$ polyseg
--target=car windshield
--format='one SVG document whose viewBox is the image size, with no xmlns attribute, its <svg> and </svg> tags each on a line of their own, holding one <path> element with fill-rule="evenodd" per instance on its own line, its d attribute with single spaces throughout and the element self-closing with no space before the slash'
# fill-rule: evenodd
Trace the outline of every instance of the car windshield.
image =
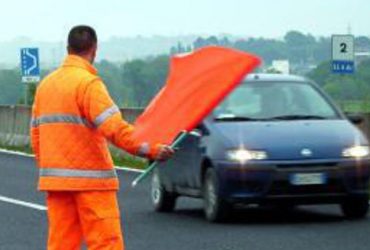
<svg viewBox="0 0 370 250">
<path fill-rule="evenodd" d="M 337 119 L 338 115 L 336 111 L 316 89 L 310 84 L 306 82 L 245 82 L 234 91 L 215 109 L 214 113 L 216 120 L 233 121 L 273 120 L 327 119 Z"/>
</svg>

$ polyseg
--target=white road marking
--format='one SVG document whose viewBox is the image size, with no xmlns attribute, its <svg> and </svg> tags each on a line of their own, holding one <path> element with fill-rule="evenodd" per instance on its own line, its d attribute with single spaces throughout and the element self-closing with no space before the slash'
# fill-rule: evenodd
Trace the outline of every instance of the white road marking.
<svg viewBox="0 0 370 250">
<path fill-rule="evenodd" d="M 1 201 L 13 204 L 30 208 L 43 211 L 47 210 L 47 207 L 46 207 L 42 205 L 37 204 L 29 202 L 27 202 L 11 198 L 3 196 L 0 195 L 0 201 Z"/>
<path fill-rule="evenodd" d="M 38 210 L 43 211 L 47 210 L 47 207 L 37 204 L 29 202 L 19 200 L 3 196 L 0 195 L 0 201 L 1 201 L 13 204 L 30 208 Z M 0 149 L 0 153 L 5 153 L 9 154 L 22 156 L 27 157 L 32 157 L 33 159 L 34 155 L 33 154 L 29 154 L 17 151 L 2 149 Z M 118 170 L 130 172 L 140 173 L 144 172 L 144 170 L 134 169 L 120 166 L 116 166 L 114 167 Z"/>
<path fill-rule="evenodd" d="M 23 156 L 28 157 L 34 157 L 34 155 L 32 154 L 30 154 L 22 152 L 10 150 L 4 149 L 0 149 L 0 152 L 10 154 Z"/>
</svg>

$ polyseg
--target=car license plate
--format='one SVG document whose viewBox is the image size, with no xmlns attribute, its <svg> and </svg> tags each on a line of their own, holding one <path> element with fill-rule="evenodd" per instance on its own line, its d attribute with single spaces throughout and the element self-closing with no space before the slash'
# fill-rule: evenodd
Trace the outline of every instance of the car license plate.
<svg viewBox="0 0 370 250">
<path fill-rule="evenodd" d="M 326 182 L 326 175 L 323 173 L 296 173 L 290 175 L 290 181 L 292 185 L 316 185 L 325 184 Z"/>
</svg>

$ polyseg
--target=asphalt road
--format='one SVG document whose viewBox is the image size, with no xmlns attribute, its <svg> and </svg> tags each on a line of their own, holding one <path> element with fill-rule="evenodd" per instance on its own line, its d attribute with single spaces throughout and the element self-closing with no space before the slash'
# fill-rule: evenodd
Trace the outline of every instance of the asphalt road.
<svg viewBox="0 0 370 250">
<path fill-rule="evenodd" d="M 236 211 L 231 222 L 224 224 L 210 224 L 203 218 L 201 201 L 187 198 L 180 198 L 175 214 L 157 214 L 152 211 L 148 193 L 149 186 L 147 181 L 132 190 L 128 185 L 136 174 L 123 171 L 118 171 L 122 189 L 119 193 L 121 212 L 127 250 L 249 250 L 273 250 L 277 249 L 308 250 L 366 250 L 370 248 L 370 215 L 366 220 L 354 221 L 344 220 L 336 206 L 311 206 L 301 207 L 292 211 L 278 211 L 271 209 L 264 209 L 250 208 Z M 44 205 L 44 196 L 36 191 L 36 169 L 32 158 L 0 153 L 0 250 L 37 250 L 44 249 L 47 235 L 47 226 L 46 211 L 7 202 L 2 197 L 10 198 L 41 205 Z"/>
</svg>

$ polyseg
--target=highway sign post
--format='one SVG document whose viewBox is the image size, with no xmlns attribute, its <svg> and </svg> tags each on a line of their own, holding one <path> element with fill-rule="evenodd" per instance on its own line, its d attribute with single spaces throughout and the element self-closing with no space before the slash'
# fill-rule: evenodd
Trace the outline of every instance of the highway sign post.
<svg viewBox="0 0 370 250">
<path fill-rule="evenodd" d="M 345 74 L 353 74 L 355 70 L 354 57 L 354 37 L 351 35 L 332 35 L 332 72 L 334 73 Z"/>
<path fill-rule="evenodd" d="M 21 63 L 21 67 L 22 83 L 26 83 L 25 88 L 25 103 L 27 106 L 28 102 L 27 97 L 28 88 L 27 83 L 31 83 L 40 81 L 40 75 L 39 56 L 39 52 L 38 48 L 22 48 L 20 51 L 21 59 L 20 57 Z"/>
<path fill-rule="evenodd" d="M 31 82 L 38 82 L 40 79 L 39 55 L 39 51 L 38 48 L 22 48 L 21 51 L 21 64 L 22 78 L 22 82 L 26 83 Z"/>
</svg>

